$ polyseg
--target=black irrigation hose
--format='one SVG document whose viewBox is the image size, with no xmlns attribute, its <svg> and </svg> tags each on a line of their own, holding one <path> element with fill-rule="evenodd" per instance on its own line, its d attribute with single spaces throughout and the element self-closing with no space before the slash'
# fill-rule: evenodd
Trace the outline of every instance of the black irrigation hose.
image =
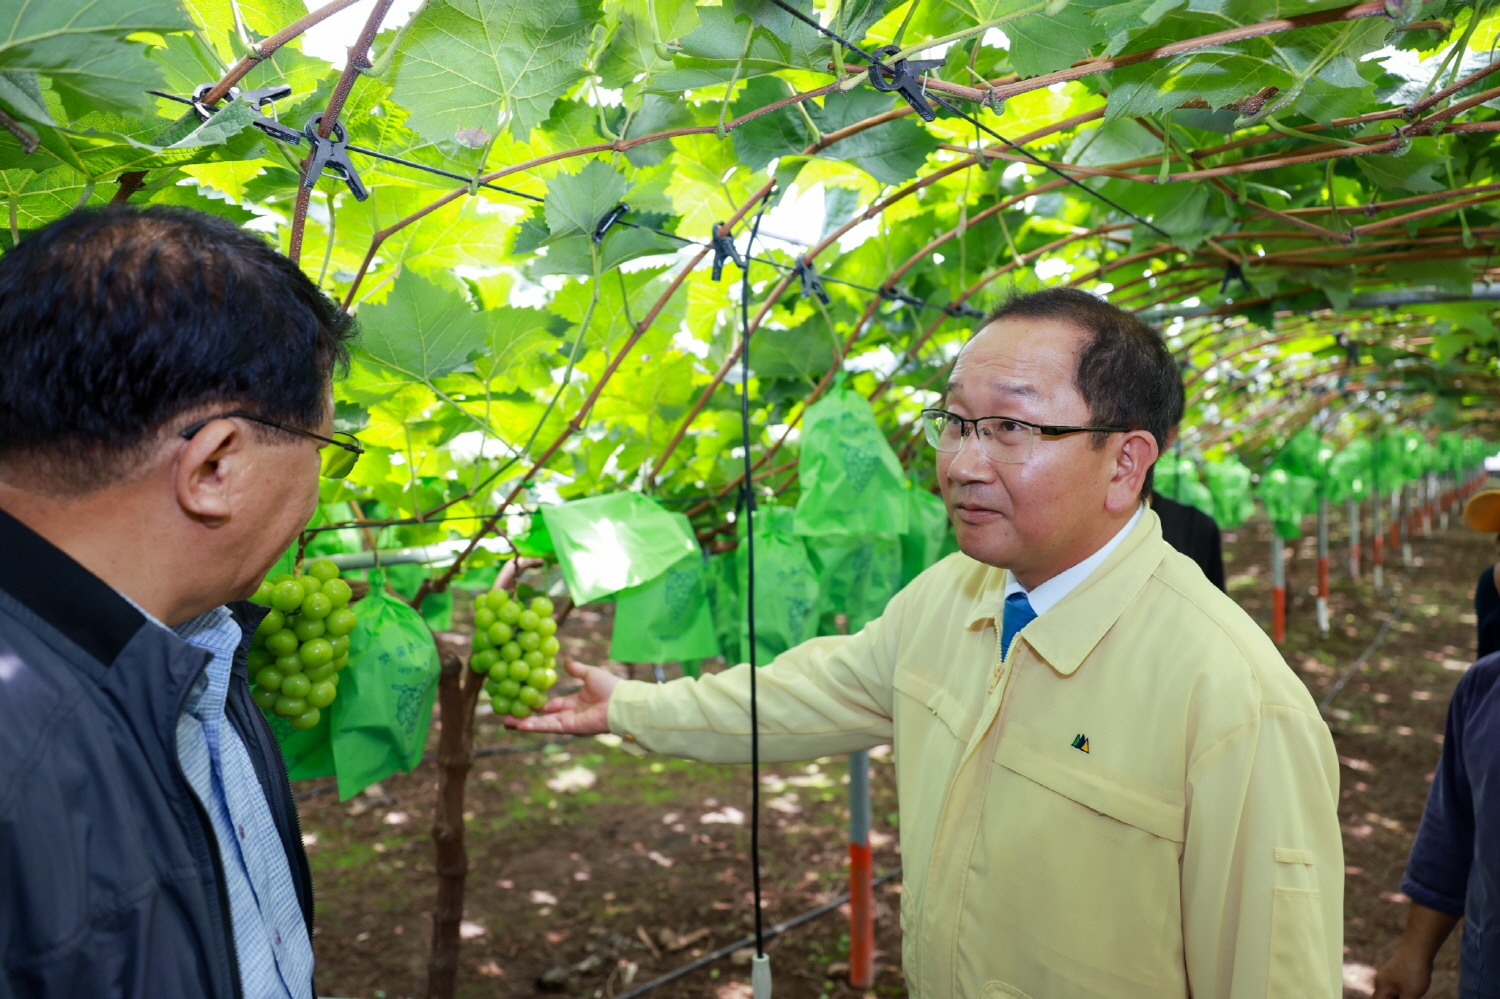
<svg viewBox="0 0 1500 999">
<path fill-rule="evenodd" d="M 1389 631 L 1401 616 L 1402 609 L 1398 603 L 1394 610 L 1383 624 L 1370 644 L 1352 665 L 1345 671 L 1319 704 L 1319 715 L 1325 715 L 1336 696 L 1351 679 L 1360 671 L 1371 656 L 1381 645 Z"/>
<path fill-rule="evenodd" d="M 755 597 L 755 575 L 753 518 L 755 503 L 753 484 L 752 442 L 748 392 L 750 380 L 749 362 L 751 329 L 749 315 L 749 301 L 751 290 L 748 259 L 741 275 L 741 312 L 742 326 L 740 406 L 744 471 L 744 499 L 746 570 L 746 607 L 749 677 L 751 772 L 751 860 L 754 906 L 754 944 L 757 957 L 764 956 L 763 935 L 761 868 L 759 845 L 760 811 L 759 749 Z M 772 192 L 768 190 L 753 221 L 746 247 L 746 257 L 750 254 Z"/>
<path fill-rule="evenodd" d="M 1369 645 L 1356 660 L 1340 677 L 1319 704 L 1319 715 L 1326 714 L 1334 699 L 1354 676 L 1358 674 L 1374 653 L 1383 643 L 1390 630 L 1401 619 L 1403 608 L 1393 591 L 1391 601 L 1392 611 Z M 1413 571 L 1409 569 L 1402 573 L 1401 578 L 1410 581 Z M 1431 545 L 1429 538 L 1423 548 L 1424 556 L 1430 553 Z"/>
<path fill-rule="evenodd" d="M 632 999 L 724 958 L 757 942 L 756 937 L 747 937 L 707 954 L 627 992 L 618 994 L 614 999 Z M 845 892 L 833 900 L 801 914 L 767 928 L 760 935 L 762 940 L 771 938 L 835 910 L 850 900 L 849 892 Z M 901 875 L 903 866 L 899 865 L 890 871 L 874 879 L 873 886 L 878 886 Z"/>
</svg>

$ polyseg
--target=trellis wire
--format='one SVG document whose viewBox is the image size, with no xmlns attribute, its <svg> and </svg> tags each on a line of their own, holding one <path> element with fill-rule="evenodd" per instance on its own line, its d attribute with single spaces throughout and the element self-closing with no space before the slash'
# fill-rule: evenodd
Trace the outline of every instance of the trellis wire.
<svg viewBox="0 0 1500 999">
<path fill-rule="evenodd" d="M 1036 164 L 1066 180 L 1100 201 L 1170 240 L 1172 236 L 1152 223 L 1139 216 L 1040 158 L 941 98 L 934 95 L 930 99 L 954 115 L 972 124 L 1029 159 Z M 890 74 L 894 81 L 899 78 L 897 73 L 874 56 L 820 24 L 783 0 L 771 0 L 778 6 L 848 50 L 862 57 L 873 66 Z"/>
</svg>

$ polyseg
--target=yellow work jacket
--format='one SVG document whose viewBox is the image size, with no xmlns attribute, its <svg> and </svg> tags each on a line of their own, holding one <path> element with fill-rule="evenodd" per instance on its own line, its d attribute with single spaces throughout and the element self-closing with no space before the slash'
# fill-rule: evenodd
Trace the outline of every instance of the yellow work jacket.
<svg viewBox="0 0 1500 999">
<path fill-rule="evenodd" d="M 1343 861 L 1337 814 L 1338 766 L 1332 740 L 1309 695 L 1259 627 L 1188 559 L 1163 542 L 1158 517 L 1148 510 L 1128 537 L 1083 583 L 1023 629 L 1002 661 L 997 633 L 1006 573 L 955 553 L 894 596 L 883 616 L 852 636 L 814 639 L 776 658 L 757 673 L 762 760 L 790 762 L 895 743 L 904 874 L 902 913 L 905 979 L 916 999 L 1268 999 L 1341 996 Z M 654 751 L 716 762 L 748 761 L 748 666 L 699 679 L 617 685 L 608 711 L 611 729 Z"/>
</svg>

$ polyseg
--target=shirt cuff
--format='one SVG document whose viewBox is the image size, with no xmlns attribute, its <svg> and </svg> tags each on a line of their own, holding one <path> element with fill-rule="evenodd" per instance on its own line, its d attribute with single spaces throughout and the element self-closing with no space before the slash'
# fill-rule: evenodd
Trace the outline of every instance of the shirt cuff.
<svg viewBox="0 0 1500 999">
<path fill-rule="evenodd" d="M 1408 875 L 1403 877 L 1400 887 L 1402 892 L 1414 901 L 1428 908 L 1454 916 L 1463 916 L 1465 911 L 1465 899 L 1452 897 L 1432 890 L 1417 882 Z"/>
</svg>

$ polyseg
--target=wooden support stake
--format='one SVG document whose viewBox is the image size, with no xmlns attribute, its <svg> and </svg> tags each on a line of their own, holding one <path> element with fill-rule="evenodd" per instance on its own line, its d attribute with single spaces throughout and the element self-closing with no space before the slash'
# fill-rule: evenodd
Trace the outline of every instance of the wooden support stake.
<svg viewBox="0 0 1500 999">
<path fill-rule="evenodd" d="M 454 999 L 468 862 L 464 839 L 464 809 L 465 783 L 472 764 L 474 712 L 485 678 L 469 669 L 454 651 L 440 648 L 441 673 L 439 681 L 440 727 L 438 754 L 439 782 L 437 806 L 432 836 L 434 842 L 437 891 L 433 911 L 433 936 L 428 968 L 427 999 Z"/>
</svg>

